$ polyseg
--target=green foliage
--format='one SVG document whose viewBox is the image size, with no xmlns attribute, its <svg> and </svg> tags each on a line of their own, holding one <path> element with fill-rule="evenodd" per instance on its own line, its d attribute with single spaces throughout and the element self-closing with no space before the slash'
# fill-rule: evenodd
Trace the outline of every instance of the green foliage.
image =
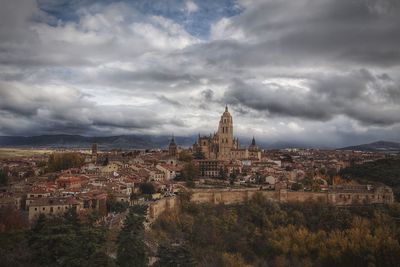
<svg viewBox="0 0 400 267">
<path fill-rule="evenodd" d="M 28 266 L 32 267 L 37 266 L 32 260 L 32 255 L 29 249 L 26 238 L 26 231 L 8 231 L 0 233 L 0 266 L 24 267 Z"/>
<path fill-rule="evenodd" d="M 71 168 L 75 168 L 80 167 L 84 164 L 84 158 L 82 154 L 73 152 L 68 152 L 66 153 L 54 153 L 50 155 L 48 163 L 47 171 L 52 172 L 54 172 L 64 170 Z"/>
<path fill-rule="evenodd" d="M 145 215 L 147 208 L 143 206 L 133 206 L 130 210 L 124 222 L 123 228 L 121 230 L 118 236 L 117 266 L 124 267 L 140 267 L 147 266 L 148 260 L 146 253 L 144 241 L 144 227 Z"/>
<path fill-rule="evenodd" d="M 196 263 L 190 250 L 188 247 L 182 244 L 173 244 L 169 245 L 160 245 L 158 249 L 158 255 L 157 253 L 158 260 L 154 266 L 157 267 L 187 267 L 196 266 Z"/>
<path fill-rule="evenodd" d="M 114 199 L 107 199 L 106 203 L 107 209 L 108 212 L 112 212 L 121 213 L 126 211 L 129 206 L 129 203 L 125 202 L 118 201 Z"/>
<path fill-rule="evenodd" d="M 291 190 L 295 191 L 299 191 L 299 190 L 303 189 L 303 185 L 300 183 L 295 183 L 291 185 Z"/>
<path fill-rule="evenodd" d="M 139 188 L 142 194 L 146 194 L 150 195 L 156 193 L 156 190 L 153 184 L 151 183 L 144 183 L 140 184 Z"/>
<path fill-rule="evenodd" d="M 190 153 L 186 151 L 181 151 L 179 154 L 178 160 L 179 159 L 181 161 L 187 162 L 191 162 L 193 159 L 193 155 Z"/>
<path fill-rule="evenodd" d="M 179 212 L 164 214 L 153 225 L 153 231 L 167 243 L 172 243 L 178 239 L 187 246 L 194 259 L 201 265 L 208 266 L 399 266 L 400 256 L 400 228 L 396 218 L 400 218 L 400 205 L 381 206 L 349 207 L 345 208 L 330 206 L 320 202 L 290 203 L 278 203 L 269 201 L 260 194 L 256 194 L 253 198 L 244 204 L 236 205 L 218 205 L 186 203 Z M 159 258 L 167 261 L 171 259 L 173 253 L 164 248 L 158 252 L 168 255 Z"/>
<path fill-rule="evenodd" d="M 29 224 L 28 223 L 27 219 L 20 210 L 17 210 L 13 208 L 15 207 L 7 206 L 9 207 L 4 207 L 0 208 L 0 229 L 3 231 L 9 231 L 22 230 L 27 228 Z"/>
<path fill-rule="evenodd" d="M 205 156 L 203 152 L 201 151 L 196 151 L 193 155 L 194 159 L 201 160 L 201 159 L 205 159 Z"/>
<path fill-rule="evenodd" d="M 48 216 L 40 215 L 36 223 L 32 228 L 28 235 L 28 245 L 33 255 L 33 262 L 41 266 L 95 266 L 96 259 L 102 257 L 107 260 L 104 265 L 99 266 L 108 266 L 110 261 L 105 254 L 105 229 L 90 224 L 85 224 L 81 223 L 75 211 L 71 209 L 63 216 Z"/>
<path fill-rule="evenodd" d="M 199 172 L 197 167 L 191 162 L 185 164 L 181 172 L 181 180 L 186 181 L 192 181 L 197 177 Z"/>
<path fill-rule="evenodd" d="M 0 186 L 7 186 L 8 184 L 8 177 L 6 173 L 3 172 L 5 171 L 0 170 Z"/>
<path fill-rule="evenodd" d="M 228 178 L 227 171 L 225 168 L 221 167 L 220 166 L 218 178 L 222 180 L 226 180 Z"/>
<path fill-rule="evenodd" d="M 380 182 L 392 187 L 394 191 L 396 199 L 400 200 L 400 159 L 384 159 L 357 165 L 354 164 L 350 167 L 343 169 L 340 173 L 341 176 L 348 179 L 354 179 L 361 182 Z"/>
</svg>

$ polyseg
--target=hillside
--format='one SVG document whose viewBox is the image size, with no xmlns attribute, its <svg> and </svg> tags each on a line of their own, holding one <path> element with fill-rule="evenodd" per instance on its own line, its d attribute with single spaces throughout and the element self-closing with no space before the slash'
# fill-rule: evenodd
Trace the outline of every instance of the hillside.
<svg viewBox="0 0 400 267">
<path fill-rule="evenodd" d="M 320 202 L 294 203 L 279 203 L 271 202 L 260 195 L 256 195 L 244 204 L 230 205 L 220 205 L 184 203 L 180 211 L 164 213 L 152 226 L 151 236 L 166 249 L 159 251 L 160 261 L 165 260 L 172 263 L 157 266 L 189 266 L 182 264 L 180 259 L 192 259 L 199 266 L 239 266 L 243 267 L 258 266 L 318 266 L 325 267 L 348 266 L 397 266 L 400 259 L 400 247 L 398 238 L 399 228 L 395 218 L 399 216 L 399 210 L 397 204 L 390 206 L 374 207 L 370 206 L 345 209 L 326 205 Z"/>
<path fill-rule="evenodd" d="M 346 150 L 363 151 L 369 151 L 374 152 L 372 151 L 381 152 L 396 152 L 400 151 L 400 143 L 395 142 L 383 141 L 378 141 L 372 143 L 346 147 L 340 149 L 342 150 Z"/>
<path fill-rule="evenodd" d="M 353 179 L 363 183 L 382 183 L 392 187 L 394 191 L 396 199 L 399 200 L 400 198 L 400 159 L 398 158 L 396 159 L 384 159 L 372 162 L 368 162 L 363 164 L 357 165 L 343 169 L 340 174 L 345 178 L 349 179 Z"/>
</svg>

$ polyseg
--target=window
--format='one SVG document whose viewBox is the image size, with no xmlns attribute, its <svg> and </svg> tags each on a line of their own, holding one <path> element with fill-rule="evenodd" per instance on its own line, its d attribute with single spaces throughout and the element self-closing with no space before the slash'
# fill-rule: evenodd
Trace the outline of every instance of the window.
<svg viewBox="0 0 400 267">
<path fill-rule="evenodd" d="M 43 212 L 45 209 L 45 207 L 43 207 Z"/>
<path fill-rule="evenodd" d="M 35 208 L 35 211 L 37 211 L 37 208 Z"/>
</svg>

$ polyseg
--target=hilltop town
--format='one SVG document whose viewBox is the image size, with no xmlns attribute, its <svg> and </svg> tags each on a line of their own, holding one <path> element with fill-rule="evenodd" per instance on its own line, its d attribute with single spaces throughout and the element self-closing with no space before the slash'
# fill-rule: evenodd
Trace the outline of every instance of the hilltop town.
<svg viewBox="0 0 400 267">
<path fill-rule="evenodd" d="M 153 203 L 165 198 L 171 198 L 182 192 L 212 192 L 222 193 L 226 195 L 217 199 L 209 197 L 210 202 L 229 203 L 245 199 L 232 196 L 233 192 L 261 191 L 278 201 L 305 201 L 309 199 L 320 199 L 333 205 L 363 205 L 375 203 L 392 203 L 394 199 L 392 189 L 382 184 L 359 184 L 340 175 L 340 171 L 350 166 L 387 158 L 388 154 L 366 152 L 335 150 L 301 149 L 264 150 L 258 147 L 254 136 L 249 146 L 242 146 L 238 138 L 234 137 L 233 119 L 227 106 L 222 114 L 216 133 L 199 137 L 191 148 L 181 148 L 172 135 L 168 148 L 158 150 L 100 151 L 97 144 L 93 144 L 90 151 L 57 151 L 23 157 L 5 158 L 0 161 L 0 168 L 7 181 L 1 186 L 0 206 L 25 211 L 29 222 L 33 223 L 39 214 L 57 214 L 73 208 L 82 213 L 87 213 L 94 210 L 98 211 L 104 222 L 109 221 L 115 210 L 141 203 Z M 192 200 L 205 201 L 203 197 L 194 195 Z M 224 192 L 230 192 L 230 197 Z"/>
</svg>

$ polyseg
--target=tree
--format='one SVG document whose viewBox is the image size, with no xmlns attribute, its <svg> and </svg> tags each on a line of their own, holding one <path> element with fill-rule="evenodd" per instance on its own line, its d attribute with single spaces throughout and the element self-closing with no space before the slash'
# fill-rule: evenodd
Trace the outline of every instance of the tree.
<svg viewBox="0 0 400 267">
<path fill-rule="evenodd" d="M 295 191 L 299 191 L 299 190 L 303 189 L 303 185 L 300 183 L 293 183 L 291 186 L 291 190 Z"/>
<path fill-rule="evenodd" d="M 187 162 L 191 162 L 193 159 L 193 155 L 186 151 L 181 151 L 179 154 L 178 160 L 179 159 L 181 161 Z"/>
<path fill-rule="evenodd" d="M 227 178 L 227 171 L 224 167 L 220 167 L 219 172 L 219 179 L 224 180 L 228 179 Z"/>
<path fill-rule="evenodd" d="M 205 159 L 205 156 L 203 152 L 199 150 L 197 151 L 193 154 L 195 160 L 196 159 L 198 160 Z"/>
<path fill-rule="evenodd" d="M 198 168 L 191 162 L 185 164 L 181 172 L 181 179 L 185 181 L 193 181 L 198 175 Z"/>
<path fill-rule="evenodd" d="M 233 185 L 237 178 L 237 174 L 236 170 L 232 170 L 234 171 L 230 174 L 229 179 L 231 185 Z"/>
<path fill-rule="evenodd" d="M 151 183 L 143 183 L 141 184 L 140 184 L 139 188 L 142 194 L 153 194 L 157 191 L 156 190 L 153 184 Z"/>
<path fill-rule="evenodd" d="M 28 244 L 33 253 L 33 258 L 34 262 L 41 266 L 92 266 L 93 260 L 99 255 L 105 253 L 105 232 L 104 228 L 96 226 L 90 222 L 83 224 L 80 220 L 75 210 L 71 209 L 63 216 L 48 216 L 40 215 L 37 221 L 28 234 Z"/>
<path fill-rule="evenodd" d="M 106 157 L 102 165 L 105 166 L 107 166 L 109 163 L 109 159 L 110 158 Z"/>
<path fill-rule="evenodd" d="M 4 186 L 8 185 L 8 177 L 6 173 L 4 171 L 0 170 L 0 186 Z"/>
<path fill-rule="evenodd" d="M 121 230 L 118 236 L 117 243 L 118 243 L 117 256 L 117 266 L 124 267 L 140 267 L 147 266 L 148 260 L 145 249 L 144 238 L 144 229 L 145 213 L 147 208 L 141 206 L 137 207 L 133 206 L 130 210 L 124 222 L 123 228 Z"/>
<path fill-rule="evenodd" d="M 251 267 L 251 265 L 246 264 L 246 263 L 240 254 L 236 254 L 224 253 L 222 256 L 222 266 L 225 267 Z"/>
<path fill-rule="evenodd" d="M 6 206 L 8 207 L 4 207 L 0 208 L 0 230 L 2 227 L 3 231 L 9 231 L 25 229 L 29 226 L 29 224 L 27 220 L 20 211 L 15 209 L 11 206 Z"/>
<path fill-rule="evenodd" d="M 161 245 L 159 246 L 157 255 L 158 259 L 154 266 L 157 267 L 187 267 L 196 266 L 196 261 L 195 261 L 191 252 L 185 245 L 179 244 L 173 244 L 169 245 Z"/>
<path fill-rule="evenodd" d="M 48 163 L 48 169 L 46 169 L 50 172 L 54 172 L 64 170 L 71 168 L 75 168 L 80 167 L 84 164 L 84 157 L 82 154 L 74 152 L 69 152 L 65 153 L 54 153 L 50 155 Z"/>
<path fill-rule="evenodd" d="M 114 198 L 110 198 L 112 199 L 107 199 L 106 204 L 107 208 L 107 212 L 112 212 L 121 213 L 126 211 L 129 206 L 129 203 L 127 202 L 122 201 L 118 201 Z"/>
</svg>

